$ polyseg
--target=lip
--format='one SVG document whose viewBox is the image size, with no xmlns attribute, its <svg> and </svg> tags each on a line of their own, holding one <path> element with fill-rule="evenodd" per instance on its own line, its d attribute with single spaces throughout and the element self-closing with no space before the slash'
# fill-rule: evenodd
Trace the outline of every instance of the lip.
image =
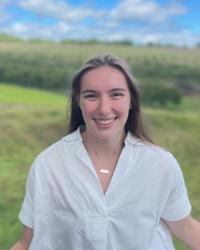
<svg viewBox="0 0 200 250">
<path fill-rule="evenodd" d="M 112 125 L 116 119 L 116 117 L 111 117 L 113 118 L 94 118 L 94 120 L 99 127 L 108 127 L 112 126 Z"/>
</svg>

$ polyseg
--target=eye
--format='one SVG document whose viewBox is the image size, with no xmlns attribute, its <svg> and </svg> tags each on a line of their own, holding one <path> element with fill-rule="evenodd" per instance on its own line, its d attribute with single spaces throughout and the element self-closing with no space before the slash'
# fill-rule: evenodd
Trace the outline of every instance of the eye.
<svg viewBox="0 0 200 250">
<path fill-rule="evenodd" d="M 122 96 L 124 96 L 124 93 L 120 92 L 113 92 L 112 94 L 111 92 L 111 97 L 116 99 Z"/>
<path fill-rule="evenodd" d="M 96 100 L 97 99 L 97 95 L 95 94 L 86 94 L 88 95 L 84 95 L 84 99 L 91 100 Z"/>
</svg>

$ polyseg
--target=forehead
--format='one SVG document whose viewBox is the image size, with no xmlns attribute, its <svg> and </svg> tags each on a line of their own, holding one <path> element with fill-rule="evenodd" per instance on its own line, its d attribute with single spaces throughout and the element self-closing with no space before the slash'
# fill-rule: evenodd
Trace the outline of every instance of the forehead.
<svg viewBox="0 0 200 250">
<path fill-rule="evenodd" d="M 126 78 L 124 74 L 119 70 L 113 67 L 109 66 L 102 66 L 98 68 L 90 70 L 83 75 L 81 81 L 81 89 L 90 88 L 98 88 L 102 87 L 104 88 L 106 87 L 111 88 L 128 88 L 128 86 Z"/>
</svg>

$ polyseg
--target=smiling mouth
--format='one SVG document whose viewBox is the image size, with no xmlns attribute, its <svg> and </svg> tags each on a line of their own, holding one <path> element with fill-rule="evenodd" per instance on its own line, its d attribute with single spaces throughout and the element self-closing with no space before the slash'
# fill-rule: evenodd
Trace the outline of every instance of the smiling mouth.
<svg viewBox="0 0 200 250">
<path fill-rule="evenodd" d="M 116 117 L 112 117 L 114 118 L 100 119 L 94 119 L 97 124 L 107 126 L 105 125 L 110 125 L 118 118 Z"/>
</svg>

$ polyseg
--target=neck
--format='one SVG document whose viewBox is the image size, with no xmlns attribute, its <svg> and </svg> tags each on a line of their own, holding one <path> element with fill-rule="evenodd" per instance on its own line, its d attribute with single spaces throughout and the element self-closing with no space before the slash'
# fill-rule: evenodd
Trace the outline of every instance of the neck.
<svg viewBox="0 0 200 250">
<path fill-rule="evenodd" d="M 96 154 L 96 156 L 105 155 L 119 155 L 124 145 L 125 133 L 118 137 L 111 140 L 98 140 L 95 138 L 91 136 L 86 132 L 86 131 L 82 133 L 83 141 L 84 144 L 88 152 Z"/>
</svg>

